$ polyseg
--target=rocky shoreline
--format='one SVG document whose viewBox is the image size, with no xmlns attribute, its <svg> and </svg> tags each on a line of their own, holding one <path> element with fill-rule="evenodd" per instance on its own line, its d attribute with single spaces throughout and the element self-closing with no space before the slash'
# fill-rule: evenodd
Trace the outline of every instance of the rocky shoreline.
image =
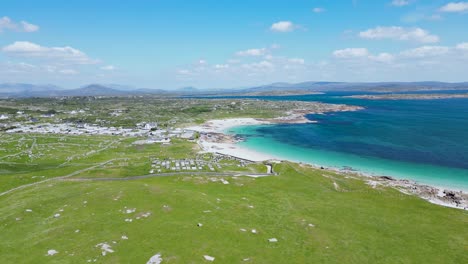
<svg viewBox="0 0 468 264">
<path fill-rule="evenodd" d="M 281 123 L 286 124 L 315 123 L 318 121 L 309 120 L 305 115 L 320 114 L 324 114 L 334 112 L 344 112 L 359 111 L 365 109 L 364 107 L 358 106 L 339 104 L 330 104 L 316 103 L 315 104 L 321 106 L 317 109 L 304 108 L 302 109 L 297 109 L 287 112 L 285 116 L 275 118 L 265 119 L 257 119 L 268 123 L 273 124 L 277 124 Z"/>
<path fill-rule="evenodd" d="M 371 179 L 366 182 L 374 188 L 376 188 L 379 186 L 391 187 L 396 189 L 406 194 L 416 195 L 432 203 L 459 209 L 468 210 L 468 193 L 461 191 L 457 191 L 421 184 L 410 180 L 402 179 L 397 179 L 387 176 L 371 176 Z"/>
<path fill-rule="evenodd" d="M 251 125 L 286 124 L 313 123 L 317 122 L 305 118 L 309 114 L 323 114 L 329 112 L 358 111 L 364 109 L 364 107 L 343 105 L 334 105 L 322 104 L 328 107 L 321 107 L 320 110 L 314 109 L 298 109 L 287 112 L 285 116 L 281 117 L 267 119 L 241 118 L 221 120 L 211 120 L 200 126 L 187 128 L 201 133 L 198 143 L 203 150 L 209 152 L 214 152 L 254 161 L 279 160 L 283 160 L 281 158 L 261 153 L 240 147 L 236 143 L 243 140 L 232 135 L 225 134 L 226 130 L 232 127 Z M 351 176 L 358 176 L 374 188 L 381 186 L 394 188 L 408 195 L 416 195 L 432 203 L 440 205 L 459 209 L 468 210 L 468 193 L 460 191 L 456 191 L 422 184 L 406 179 L 397 179 L 386 176 L 375 176 L 362 174 L 349 168 L 339 169 L 325 168 L 312 164 L 308 164 L 317 169 L 324 169 L 346 175 Z"/>
</svg>

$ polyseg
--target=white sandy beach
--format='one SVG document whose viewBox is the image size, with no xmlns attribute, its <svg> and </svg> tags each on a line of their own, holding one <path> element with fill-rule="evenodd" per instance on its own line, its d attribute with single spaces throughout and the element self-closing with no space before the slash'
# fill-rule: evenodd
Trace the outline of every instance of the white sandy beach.
<svg viewBox="0 0 468 264">
<path fill-rule="evenodd" d="M 219 153 L 258 162 L 269 160 L 285 160 L 281 158 L 272 154 L 262 153 L 241 146 L 235 142 L 221 142 L 209 140 L 202 137 L 197 141 L 199 145 L 205 152 L 215 153 Z M 228 129 L 239 126 L 258 125 L 262 125 L 273 124 L 273 122 L 251 118 L 233 118 L 231 119 L 227 119 L 211 120 L 202 125 L 189 127 L 185 128 L 187 129 L 204 133 L 210 133 L 225 134 Z M 383 180 L 375 181 L 372 179 L 377 175 L 371 175 L 360 172 L 353 172 L 354 175 L 359 175 L 365 177 L 369 177 L 369 183 L 393 187 L 400 187 L 399 190 L 405 193 L 411 194 L 415 194 L 432 203 L 459 209 L 466 209 L 466 199 L 461 207 L 452 203 L 441 200 L 442 197 L 427 196 L 420 193 L 415 193 L 416 189 L 426 186 L 424 185 L 420 185 L 414 182 L 406 182 L 399 180 L 394 182 L 382 181 Z M 450 189 L 438 186 L 429 186 L 435 188 L 440 194 L 443 190 Z M 338 168 L 327 168 L 330 170 L 340 173 L 348 173 Z M 312 167 L 319 168 L 319 166 L 315 164 L 308 164 Z M 412 192 L 408 192 L 401 189 L 401 187 L 408 190 L 413 190 Z"/>
<path fill-rule="evenodd" d="M 257 152 L 240 146 L 234 143 L 230 143 L 212 142 L 202 139 L 197 142 L 203 150 L 207 152 L 215 153 L 219 153 L 236 157 L 253 161 L 262 161 L 274 159 L 279 159 L 273 155 L 269 155 L 264 153 Z M 252 125 L 257 125 L 272 124 L 267 121 L 258 120 L 253 118 L 236 118 L 232 119 L 212 120 L 202 125 L 198 126 L 192 126 L 185 129 L 206 133 L 219 133 L 223 134 L 230 128 L 239 126 Z"/>
</svg>

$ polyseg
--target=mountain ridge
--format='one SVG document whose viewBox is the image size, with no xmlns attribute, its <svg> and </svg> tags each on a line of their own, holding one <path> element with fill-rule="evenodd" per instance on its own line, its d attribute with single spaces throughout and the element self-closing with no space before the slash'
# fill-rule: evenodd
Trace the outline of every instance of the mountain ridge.
<svg viewBox="0 0 468 264">
<path fill-rule="evenodd" d="M 270 92 L 273 94 L 284 91 L 301 91 L 305 93 L 309 92 L 344 91 L 390 92 L 400 92 L 434 90 L 468 90 L 468 82 L 453 83 L 432 81 L 410 82 L 342 82 L 311 81 L 307 82 L 293 83 L 280 82 L 246 88 L 228 89 L 201 89 L 193 87 L 185 87 L 174 90 L 170 90 L 143 88 L 137 88 L 130 86 L 114 84 L 91 84 L 73 89 L 65 89 L 52 84 L 38 85 L 23 83 L 0 83 L 0 97 L 50 97 L 73 96 L 116 96 L 171 95 L 214 95 L 233 94 L 237 95 L 257 93 L 266 94 Z"/>
</svg>

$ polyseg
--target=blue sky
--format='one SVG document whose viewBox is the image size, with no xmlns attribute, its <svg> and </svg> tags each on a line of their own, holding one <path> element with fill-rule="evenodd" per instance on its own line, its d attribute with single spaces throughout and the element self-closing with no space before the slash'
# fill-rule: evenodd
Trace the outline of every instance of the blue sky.
<svg viewBox="0 0 468 264">
<path fill-rule="evenodd" d="M 16 0 L 0 2 L 0 82 L 50 83 L 72 88 L 90 83 L 123 84 L 138 87 L 170 89 L 187 86 L 207 88 L 243 87 L 276 82 L 327 81 L 416 81 L 427 80 L 450 81 L 468 81 L 468 1 L 382 0 L 345 0 L 341 1 L 321 0 L 200 0 L 196 1 L 168 0 L 101 1 L 91 0 L 58 1 L 52 0 Z"/>
</svg>

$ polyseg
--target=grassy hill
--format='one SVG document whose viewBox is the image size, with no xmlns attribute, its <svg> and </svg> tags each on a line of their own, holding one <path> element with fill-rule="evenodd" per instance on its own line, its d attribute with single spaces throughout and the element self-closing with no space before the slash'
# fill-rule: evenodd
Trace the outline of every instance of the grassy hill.
<svg viewBox="0 0 468 264">
<path fill-rule="evenodd" d="M 2 159 L 0 179 L 10 179 L 10 185 L 1 191 L 22 185 L 34 175 L 45 174 L 49 180 L 0 196 L 0 255 L 3 263 L 145 263 L 155 254 L 160 253 L 164 263 L 206 263 L 204 255 L 215 257 L 214 263 L 468 263 L 467 212 L 431 204 L 417 197 L 406 195 L 392 189 L 374 189 L 358 179 L 287 162 L 276 164 L 274 168 L 279 175 L 261 178 L 194 175 L 186 175 L 129 180 L 121 177 L 136 176 L 146 172 L 150 156 L 172 157 L 193 157 L 197 151 L 192 142 L 176 141 L 172 146 L 148 145 L 143 147 L 131 145 L 131 140 L 121 140 L 110 148 L 102 149 L 112 141 L 108 137 L 96 138 L 90 143 L 86 137 L 70 137 L 68 144 L 61 145 L 60 153 L 74 152 L 77 157 L 63 166 L 66 154 L 56 156 L 56 161 L 44 154 L 47 148 L 34 150 L 35 159 L 14 156 Z M 78 173 L 67 178 L 56 178 L 101 162 L 111 158 L 126 158 L 126 164 L 112 163 L 113 174 L 104 176 L 115 180 L 100 180 L 104 168 L 98 167 Z M 34 139 L 15 135 L 8 139 L 10 149 L 18 150 L 18 143 Z M 68 142 L 60 136 L 47 136 L 48 143 Z M 34 172 L 21 171 L 28 166 L 34 166 Z M 46 256 L 49 250 L 59 251 L 56 255 Z M 17 172 L 7 162 L 16 162 Z M 251 171 L 260 170 L 261 166 L 252 165 Z M 89 154 L 93 147 L 102 151 Z M 275 237 L 278 242 L 268 242 Z M 24 181 L 13 181 L 19 177 Z"/>
</svg>

